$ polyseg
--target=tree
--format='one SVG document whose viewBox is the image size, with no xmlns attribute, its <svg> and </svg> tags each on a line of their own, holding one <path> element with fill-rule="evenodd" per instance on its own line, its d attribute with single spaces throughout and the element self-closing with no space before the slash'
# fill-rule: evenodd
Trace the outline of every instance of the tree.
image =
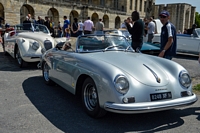
<svg viewBox="0 0 200 133">
<path fill-rule="evenodd" d="M 196 24 L 199 29 L 200 27 L 200 15 L 197 11 L 195 14 L 195 24 Z"/>
</svg>

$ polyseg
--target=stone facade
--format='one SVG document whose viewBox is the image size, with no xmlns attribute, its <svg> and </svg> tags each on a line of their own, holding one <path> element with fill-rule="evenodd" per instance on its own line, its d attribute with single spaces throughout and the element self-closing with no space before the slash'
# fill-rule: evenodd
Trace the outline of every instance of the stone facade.
<svg viewBox="0 0 200 133">
<path fill-rule="evenodd" d="M 74 17 L 78 18 L 80 20 L 84 21 L 89 15 L 94 23 L 95 24 L 98 20 L 99 18 L 103 18 L 103 20 L 105 24 L 105 28 L 119 28 L 124 19 L 125 19 L 130 16 L 131 16 L 132 11 L 136 10 L 140 12 L 141 18 L 145 17 L 146 16 L 145 9 L 148 2 L 146 1 L 154 1 L 152 0 L 72 0 L 18 0 L 0 0 L 0 16 L 4 18 L 5 18 L 5 23 L 9 23 L 11 25 L 22 23 L 28 13 L 31 14 L 36 20 L 39 15 L 43 18 L 46 16 L 50 17 L 50 18 L 57 26 L 58 22 L 58 21 L 63 22 L 63 16 L 67 16 L 70 20 L 72 23 Z"/>
<path fill-rule="evenodd" d="M 192 26 L 193 23 L 194 25 L 195 21 L 195 17 L 196 7 L 189 5 L 191 4 L 181 3 L 174 3 L 176 4 L 159 5 L 155 5 L 153 11 L 153 16 L 155 16 L 155 18 L 158 18 L 159 14 L 162 10 L 167 10 L 170 14 L 170 20 L 175 26 L 178 32 L 179 29 L 182 33 L 186 27 L 186 29 L 193 27 Z"/>
</svg>

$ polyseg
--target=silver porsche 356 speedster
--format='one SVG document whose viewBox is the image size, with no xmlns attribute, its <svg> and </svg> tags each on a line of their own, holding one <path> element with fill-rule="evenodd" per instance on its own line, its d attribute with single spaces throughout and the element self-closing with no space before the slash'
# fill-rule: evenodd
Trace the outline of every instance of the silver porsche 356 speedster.
<svg viewBox="0 0 200 133">
<path fill-rule="evenodd" d="M 123 36 L 111 35 L 84 35 L 86 36 L 81 36 L 75 41 L 72 39 L 70 48 L 69 42 L 63 43 L 58 43 L 56 47 L 49 50 L 44 53 L 41 61 L 42 67 L 43 77 L 46 84 L 56 83 L 70 92 L 81 97 L 81 99 L 84 109 L 89 116 L 96 118 L 105 115 L 106 111 L 128 114 L 152 112 L 156 111 L 167 110 L 192 104 L 197 101 L 197 96 L 192 91 L 191 79 L 187 70 L 180 65 L 172 61 L 158 57 L 135 52 Z M 67 45 L 68 49 L 62 49 Z"/>
</svg>

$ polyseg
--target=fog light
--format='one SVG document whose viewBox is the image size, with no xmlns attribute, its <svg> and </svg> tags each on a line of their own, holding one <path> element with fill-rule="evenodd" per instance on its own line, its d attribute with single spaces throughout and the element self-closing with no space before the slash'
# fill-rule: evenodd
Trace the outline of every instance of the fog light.
<svg viewBox="0 0 200 133">
<path fill-rule="evenodd" d="M 122 101 L 124 102 L 122 103 L 134 103 L 135 102 L 135 98 L 134 97 L 130 97 L 128 98 L 124 97 Z"/>
<path fill-rule="evenodd" d="M 128 103 L 128 98 L 123 98 L 123 102 L 126 103 Z"/>
<path fill-rule="evenodd" d="M 187 91 L 188 96 L 191 96 L 192 94 L 192 92 L 191 91 Z"/>
<path fill-rule="evenodd" d="M 192 92 L 190 91 L 185 91 L 181 92 L 181 94 L 182 97 L 191 96 L 192 94 Z"/>
</svg>

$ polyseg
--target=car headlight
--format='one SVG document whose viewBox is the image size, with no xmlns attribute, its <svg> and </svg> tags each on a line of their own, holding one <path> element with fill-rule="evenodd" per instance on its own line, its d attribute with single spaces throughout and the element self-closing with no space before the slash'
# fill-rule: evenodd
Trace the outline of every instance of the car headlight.
<svg viewBox="0 0 200 133">
<path fill-rule="evenodd" d="M 29 43 L 33 44 L 31 45 L 34 50 L 37 50 L 40 46 L 38 42 L 34 41 Z"/>
<path fill-rule="evenodd" d="M 191 84 L 191 79 L 189 75 L 186 71 L 181 71 L 179 75 L 179 81 L 182 86 L 186 88 L 189 88 Z"/>
<path fill-rule="evenodd" d="M 120 75 L 116 76 L 116 78 L 114 80 L 114 84 L 117 91 L 122 94 L 126 94 L 128 92 L 129 88 L 129 83 L 126 77 L 122 75 Z"/>
</svg>

